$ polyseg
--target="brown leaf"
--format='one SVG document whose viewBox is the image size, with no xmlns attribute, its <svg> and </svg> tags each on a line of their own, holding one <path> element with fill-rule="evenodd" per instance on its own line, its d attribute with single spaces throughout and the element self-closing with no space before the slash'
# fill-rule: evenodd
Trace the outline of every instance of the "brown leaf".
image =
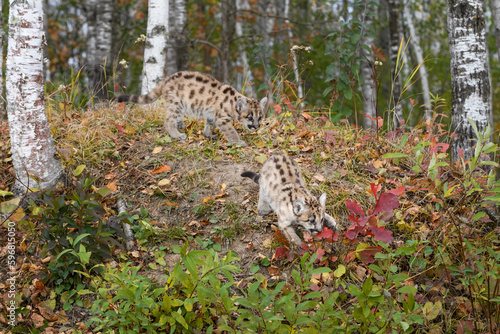
<svg viewBox="0 0 500 334">
<path fill-rule="evenodd" d="M 377 159 L 373 161 L 372 162 L 373 166 L 378 169 L 379 169 L 383 167 L 383 162 L 381 160 Z"/>
<path fill-rule="evenodd" d="M 32 316 L 31 321 L 32 319 L 35 328 L 38 328 L 44 325 L 43 323 L 44 319 L 42 316 L 36 313 L 35 312 Z"/>
<path fill-rule="evenodd" d="M 115 178 L 116 176 L 116 174 L 114 173 L 108 173 L 110 174 L 106 174 L 105 177 L 106 180 L 110 180 Z"/>
<path fill-rule="evenodd" d="M 151 172 L 153 174 L 165 173 L 169 173 L 171 170 L 171 169 L 168 165 L 164 165 L 162 166 L 161 166 Z"/>
<path fill-rule="evenodd" d="M 226 184 L 223 184 L 218 186 L 221 188 L 221 193 L 215 196 L 215 198 L 220 198 L 226 195 L 225 192 L 226 188 L 227 188 Z"/>
<path fill-rule="evenodd" d="M 152 152 L 154 154 L 160 153 L 162 151 L 163 147 L 159 146 L 158 146 L 154 148 Z"/>
<path fill-rule="evenodd" d="M 269 265 L 268 271 L 270 276 L 277 276 L 279 274 L 280 270 L 277 266 L 275 266 L 271 265 L 270 267 Z"/>
<path fill-rule="evenodd" d="M 106 187 L 113 191 L 113 192 L 116 191 L 117 191 L 117 187 L 115 183 L 116 182 L 111 182 L 107 184 Z"/>
</svg>

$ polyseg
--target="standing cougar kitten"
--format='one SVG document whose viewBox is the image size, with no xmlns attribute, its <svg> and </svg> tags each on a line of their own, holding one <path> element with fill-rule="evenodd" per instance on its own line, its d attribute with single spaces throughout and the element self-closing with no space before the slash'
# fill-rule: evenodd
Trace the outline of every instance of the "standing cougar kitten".
<svg viewBox="0 0 500 334">
<path fill-rule="evenodd" d="M 221 83 L 209 75 L 195 72 L 183 71 L 171 75 L 162 80 L 148 95 L 122 95 L 118 97 L 118 102 L 129 102 L 140 104 L 150 104 L 161 96 L 165 100 L 166 112 L 164 127 L 171 137 L 186 141 L 187 136 L 179 132 L 178 129 L 184 129 L 184 124 L 182 119 L 183 115 L 206 119 L 206 124 L 203 132 L 204 136 L 210 139 L 217 139 L 212 134 L 212 129 L 214 125 L 224 134 L 230 143 L 238 143 L 246 146 L 245 142 L 239 138 L 238 134 L 230 122 L 236 120 L 251 130 L 258 129 L 264 114 L 263 110 L 267 102 L 267 97 L 263 98 L 260 102 L 252 98 L 248 98 L 236 91 L 233 87 Z"/>
<path fill-rule="evenodd" d="M 306 189 L 304 181 L 296 165 L 290 157 L 280 154 L 273 154 L 263 165 L 260 175 L 253 172 L 247 171 L 241 174 L 241 176 L 250 178 L 259 185 L 258 215 L 266 215 L 272 212 L 276 212 L 278 219 L 278 226 L 284 233 L 287 239 L 300 246 L 301 242 L 292 225 L 296 223 L 312 233 L 322 232 L 324 225 L 336 230 L 337 224 L 333 217 L 332 217 L 325 212 L 326 193 L 323 193 L 318 199 L 314 196 Z"/>
</svg>

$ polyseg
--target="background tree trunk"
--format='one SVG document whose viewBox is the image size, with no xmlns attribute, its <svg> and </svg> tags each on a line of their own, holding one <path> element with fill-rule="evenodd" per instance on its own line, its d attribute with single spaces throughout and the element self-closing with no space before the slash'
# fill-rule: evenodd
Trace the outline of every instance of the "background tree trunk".
<svg viewBox="0 0 500 334">
<path fill-rule="evenodd" d="M 403 121 L 402 105 L 401 100 L 401 79 L 400 75 L 396 75 L 396 65 L 401 38 L 399 33 L 400 17 L 400 0 L 387 0 L 389 12 L 390 42 L 390 57 L 392 69 L 392 85 L 393 83 L 392 96 L 393 104 L 389 105 L 392 109 L 393 119 L 393 125 L 395 129 L 400 126 L 400 121 Z"/>
<path fill-rule="evenodd" d="M 3 7 L 3 0 L 0 0 L 0 27 L 2 27 L 2 29 L 0 29 L 0 119 L 2 119 L 6 116 L 4 107 L 3 90 L 3 77 L 4 79 L 3 70 L 3 50 L 4 40 L 3 19 L 3 15 L 2 11 Z"/>
<path fill-rule="evenodd" d="M 143 75 L 142 86 L 142 94 L 146 94 L 152 90 L 164 77 L 165 71 L 166 57 L 167 37 L 169 25 L 169 2 L 164 0 L 149 0 L 147 35 L 144 53 Z"/>
<path fill-rule="evenodd" d="M 367 59 L 361 63 L 360 67 L 363 83 L 361 87 L 363 99 L 363 126 L 366 129 L 376 129 L 376 121 L 371 121 L 376 118 L 376 104 L 377 100 L 376 95 L 377 94 L 375 80 L 372 76 L 374 75 L 373 70 L 373 62 L 374 60 L 371 52 L 363 48 L 361 48 L 362 55 Z M 374 38 L 366 28 L 364 29 L 367 31 L 364 35 L 364 40 L 362 44 L 366 45 L 370 48 L 375 45 Z M 364 23 L 366 27 L 373 25 L 373 18 L 371 14 L 366 12 L 372 11 L 372 8 L 368 7 L 365 13 Z M 370 117 L 364 116 L 364 115 L 368 115 Z M 365 5 L 369 7 L 369 4 Z"/>
<path fill-rule="evenodd" d="M 248 56 L 244 45 L 242 41 L 238 42 L 239 56 L 236 61 L 241 68 L 241 73 L 238 77 L 237 82 L 237 87 L 239 91 L 244 93 L 247 92 L 246 96 L 252 96 L 253 91 L 251 86 L 244 86 L 248 82 L 253 82 L 252 73 L 248 61 Z M 240 11 L 248 9 L 248 2 L 244 0 L 236 0 L 236 8 L 238 16 L 242 15 Z M 240 16 L 240 19 L 236 19 L 235 28 L 236 35 L 240 40 L 243 36 L 243 24 Z"/>
<path fill-rule="evenodd" d="M 410 43 L 415 53 L 417 61 L 420 65 L 419 72 L 421 81 L 423 102 L 424 108 L 424 121 L 432 121 L 432 110 L 429 85 L 428 79 L 428 75 L 425 64 L 423 56 L 423 52 L 420 43 L 420 39 L 414 25 L 413 20 L 412 14 L 409 8 L 409 3 L 405 1 L 404 8 L 404 13 L 410 34 Z"/>
<path fill-rule="evenodd" d="M 169 12 L 170 16 L 169 23 L 170 26 L 169 33 L 167 55 L 167 76 L 182 70 L 187 70 L 189 67 L 189 59 L 188 54 L 189 48 L 189 41 L 186 34 L 187 16 L 187 4 L 186 0 L 170 0 L 170 8 Z"/>
<path fill-rule="evenodd" d="M 290 23 L 290 0 L 285 0 L 284 16 L 286 20 L 286 24 L 288 27 L 288 32 L 287 30 L 289 40 L 292 59 L 292 63 L 295 79 L 295 83 L 297 87 L 297 96 L 300 101 L 300 104 L 303 108 L 304 104 L 303 101 L 304 95 L 301 78 L 299 72 L 298 61 L 296 53 L 292 48 L 293 44 L 293 34 Z"/>
<path fill-rule="evenodd" d="M 495 34 L 497 51 L 498 55 L 498 60 L 500 63 L 500 0 L 491 0 L 491 4 L 493 17 Z"/>
<path fill-rule="evenodd" d="M 221 35 L 221 52 L 220 57 L 221 63 L 220 80 L 224 83 L 229 83 L 230 79 L 231 57 L 230 47 L 233 40 L 235 29 L 236 17 L 235 19 L 236 11 L 235 12 L 236 5 L 235 0 L 221 0 L 221 11 L 222 15 L 221 18 L 222 22 L 221 26 L 222 28 Z"/>
<path fill-rule="evenodd" d="M 108 98 L 107 82 L 109 79 L 109 75 L 112 64 L 111 50 L 112 42 L 112 24 L 113 0 L 87 0 L 87 11 L 89 23 L 88 34 L 88 69 L 89 87 L 93 96 L 103 100 Z"/>
<path fill-rule="evenodd" d="M 454 162 L 459 156 L 459 151 L 463 149 L 463 155 L 466 161 L 472 156 L 475 136 L 473 129 L 468 120 L 475 122 L 479 131 L 483 132 L 490 120 L 490 86 L 488 76 L 487 58 L 488 54 L 486 42 L 484 9 L 482 0 L 447 0 L 448 26 L 452 88 L 451 131 L 455 134 L 451 142 L 451 158 Z"/>
<path fill-rule="evenodd" d="M 35 187 L 45 189 L 53 186 L 62 179 L 64 174 L 59 161 L 55 159 L 56 152 L 48 121 L 46 117 L 44 103 L 43 56 L 44 37 L 42 0 L 30 0 L 20 1 L 12 0 L 10 4 L 6 81 L 7 105 L 11 144 L 11 150 L 14 169 L 17 178 L 12 190 L 16 196 L 20 196 L 29 188 Z M 39 182 L 34 181 L 29 175 L 33 175 Z"/>
</svg>

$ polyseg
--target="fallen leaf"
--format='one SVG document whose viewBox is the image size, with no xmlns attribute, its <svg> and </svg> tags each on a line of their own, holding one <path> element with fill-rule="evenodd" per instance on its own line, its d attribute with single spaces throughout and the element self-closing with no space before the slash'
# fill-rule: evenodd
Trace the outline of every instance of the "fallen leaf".
<svg viewBox="0 0 500 334">
<path fill-rule="evenodd" d="M 218 186 L 221 188 L 221 193 L 215 196 L 215 198 L 220 198 L 226 195 L 225 192 L 226 188 L 227 188 L 226 184 L 222 184 Z"/>
<path fill-rule="evenodd" d="M 36 313 L 33 313 L 31 319 L 32 320 L 35 328 L 38 328 L 44 325 L 44 318 L 40 315 Z"/>
<path fill-rule="evenodd" d="M 152 152 L 154 154 L 160 153 L 162 151 L 163 147 L 159 146 L 158 146 L 154 148 Z"/>
<path fill-rule="evenodd" d="M 202 200 L 202 204 L 206 203 L 212 200 L 213 200 L 213 198 L 209 196 L 207 197 L 206 197 Z"/>
<path fill-rule="evenodd" d="M 165 203 L 164 201 L 164 204 L 171 207 L 175 207 L 177 208 L 179 207 L 177 203 L 174 203 L 166 201 Z"/>
<path fill-rule="evenodd" d="M 378 169 L 379 169 L 383 167 L 383 161 L 376 159 L 377 160 L 372 161 L 373 166 Z"/>
<path fill-rule="evenodd" d="M 261 154 L 257 156 L 256 155 L 255 160 L 258 162 L 262 164 L 267 160 L 267 156 L 265 154 Z"/>
<path fill-rule="evenodd" d="M 117 190 L 117 186 L 116 186 L 115 182 L 111 182 L 107 184 L 106 187 L 113 191 L 113 192 Z"/>
<path fill-rule="evenodd" d="M 110 174 L 106 174 L 105 177 L 106 180 L 110 180 L 115 178 L 116 176 L 116 174 L 114 173 L 108 173 Z"/>
<path fill-rule="evenodd" d="M 270 267 L 269 265 L 268 271 L 271 276 L 277 276 L 279 274 L 280 270 L 277 266 L 271 265 Z"/>
<path fill-rule="evenodd" d="M 168 165 L 164 165 L 162 166 L 161 166 L 151 172 L 153 174 L 165 173 L 169 173 L 171 170 L 171 169 Z"/>
<path fill-rule="evenodd" d="M 170 180 L 168 179 L 163 179 L 159 181 L 158 184 L 160 186 L 164 186 L 170 184 Z"/>
<path fill-rule="evenodd" d="M 326 178 L 322 175 L 318 173 L 314 175 L 313 178 L 314 179 L 317 181 L 322 183 L 326 181 Z"/>
<path fill-rule="evenodd" d="M 139 258 L 140 256 L 140 252 L 138 251 L 132 251 L 131 250 L 130 255 L 135 258 Z"/>
</svg>

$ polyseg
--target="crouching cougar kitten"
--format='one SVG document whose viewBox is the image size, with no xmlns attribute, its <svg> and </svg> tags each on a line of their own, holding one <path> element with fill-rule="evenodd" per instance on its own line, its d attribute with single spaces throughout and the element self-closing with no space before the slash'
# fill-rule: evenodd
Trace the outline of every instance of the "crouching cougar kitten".
<svg viewBox="0 0 500 334">
<path fill-rule="evenodd" d="M 210 139 L 217 139 L 212 134 L 212 129 L 214 125 L 224 134 L 230 143 L 238 143 L 246 146 L 245 142 L 239 138 L 238 134 L 230 122 L 236 120 L 251 130 L 257 130 L 264 115 L 263 111 L 267 102 L 266 96 L 260 102 L 252 98 L 248 98 L 236 91 L 233 87 L 221 83 L 209 75 L 196 72 L 182 71 L 171 75 L 162 80 L 151 92 L 145 95 L 122 95 L 118 97 L 118 102 L 130 102 L 138 104 L 148 104 L 153 102 L 161 96 L 165 101 L 166 111 L 164 126 L 171 137 L 182 140 L 186 140 L 187 136 L 177 130 L 184 128 L 183 115 L 206 119 L 206 124 L 203 132 L 204 136 Z"/>
<path fill-rule="evenodd" d="M 266 160 L 261 169 L 260 175 L 253 172 L 247 171 L 241 174 L 242 177 L 247 177 L 251 179 L 259 185 L 258 215 L 266 215 L 272 212 L 276 213 L 278 217 L 278 226 L 284 233 L 287 239 L 300 247 L 301 241 L 292 225 L 296 224 L 301 226 L 311 233 L 322 232 L 324 225 L 337 231 L 337 224 L 334 218 L 327 214 L 325 210 L 326 194 L 324 193 L 318 198 L 314 196 L 306 189 L 304 180 L 301 176 L 298 168 L 291 158 L 285 155 L 279 154 L 274 154 Z"/>
</svg>

